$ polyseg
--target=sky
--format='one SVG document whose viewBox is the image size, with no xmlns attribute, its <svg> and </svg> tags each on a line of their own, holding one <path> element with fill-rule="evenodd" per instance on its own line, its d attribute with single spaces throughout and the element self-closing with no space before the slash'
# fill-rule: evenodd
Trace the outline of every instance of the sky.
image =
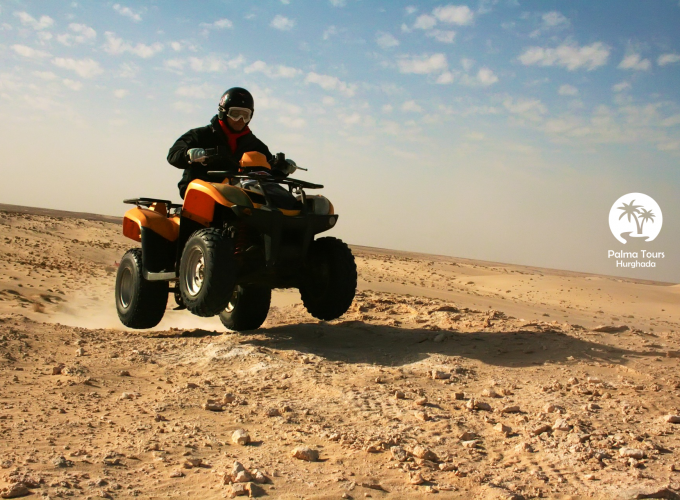
<svg viewBox="0 0 680 500">
<path fill-rule="evenodd" d="M 308 170 L 297 177 L 322 184 L 341 217 L 331 234 L 354 244 L 680 283 L 680 29 L 679 0 L 632 1 L 618 0 L 578 1 L 481 0 L 472 2 L 335 0 L 205 1 L 0 1 L 0 133 L 2 137 L 0 203 L 123 215 L 123 198 L 146 196 L 180 200 L 176 185 L 182 173 L 166 162 L 167 151 L 183 132 L 210 122 L 222 92 L 235 85 L 253 92 L 256 110 L 250 128 L 274 152 L 281 151 Z M 608 224 L 610 207 L 627 192 L 651 195 L 663 212 L 663 227 L 656 239 L 639 249 L 665 253 L 654 268 L 617 268 L 608 251 L 632 251 L 613 237 Z"/>
</svg>

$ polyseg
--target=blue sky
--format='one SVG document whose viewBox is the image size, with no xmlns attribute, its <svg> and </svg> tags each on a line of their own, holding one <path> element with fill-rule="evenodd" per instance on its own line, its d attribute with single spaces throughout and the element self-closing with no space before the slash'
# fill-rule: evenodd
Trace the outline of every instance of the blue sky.
<svg viewBox="0 0 680 500">
<path fill-rule="evenodd" d="M 353 243 L 517 263 L 680 281 L 680 203 L 676 198 L 680 183 L 680 5 L 677 0 L 570 2 L 495 0 L 468 3 L 335 0 L 274 0 L 270 1 L 142 2 L 0 2 L 0 130 L 8 146 L 2 157 L 11 181 L 0 186 L 0 202 L 119 214 L 123 197 L 147 195 L 178 198 L 175 185 L 181 173 L 164 162 L 168 147 L 186 130 L 209 122 L 221 93 L 231 86 L 244 86 L 254 93 L 257 107 L 251 129 L 274 151 L 283 151 L 310 170 L 303 178 L 322 182 L 342 217 L 335 233 Z M 606 250 L 621 247 L 608 230 L 607 215 L 612 203 L 626 192 L 642 192 L 654 197 L 664 212 L 664 228 L 650 250 L 665 250 L 667 257 L 655 270 L 618 270 L 606 259 Z"/>
</svg>

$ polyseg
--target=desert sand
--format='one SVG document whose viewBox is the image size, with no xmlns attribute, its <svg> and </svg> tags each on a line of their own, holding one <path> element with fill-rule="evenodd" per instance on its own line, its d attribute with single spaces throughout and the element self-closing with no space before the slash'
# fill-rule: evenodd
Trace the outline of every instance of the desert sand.
<svg viewBox="0 0 680 500">
<path fill-rule="evenodd" d="M 126 330 L 118 321 L 112 296 L 117 261 L 135 243 L 123 237 L 117 218 L 0 205 L 0 496 L 29 495 L 46 498 L 221 498 L 244 495 L 278 498 L 501 498 L 680 498 L 680 374 L 680 285 L 353 246 L 359 270 L 358 294 L 349 312 L 337 321 L 320 322 L 306 313 L 295 290 L 276 290 L 270 315 L 261 329 L 247 333 L 228 332 L 216 318 L 199 318 L 177 310 L 171 297 L 163 323 L 151 331 Z"/>
</svg>

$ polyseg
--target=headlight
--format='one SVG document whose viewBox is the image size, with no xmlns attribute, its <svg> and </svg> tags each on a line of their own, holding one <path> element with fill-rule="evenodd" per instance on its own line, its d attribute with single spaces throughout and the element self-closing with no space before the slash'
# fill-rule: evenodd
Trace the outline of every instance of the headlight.
<svg viewBox="0 0 680 500">
<path fill-rule="evenodd" d="M 330 203 L 328 199 L 323 196 L 319 195 L 313 198 L 313 210 L 314 214 L 319 215 L 325 215 L 329 214 L 330 210 Z"/>
</svg>

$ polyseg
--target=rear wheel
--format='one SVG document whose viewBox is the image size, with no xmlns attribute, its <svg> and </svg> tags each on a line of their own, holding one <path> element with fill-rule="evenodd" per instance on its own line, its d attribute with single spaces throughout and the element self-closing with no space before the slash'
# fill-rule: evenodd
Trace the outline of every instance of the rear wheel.
<svg viewBox="0 0 680 500">
<path fill-rule="evenodd" d="M 271 289 L 263 287 L 251 286 L 237 286 L 234 291 L 228 305 L 220 314 L 220 319 L 223 325 L 228 329 L 237 331 L 254 330 L 260 327 L 265 321 L 269 311 L 271 299 Z"/>
<path fill-rule="evenodd" d="M 342 316 L 349 308 L 354 298 L 357 284 L 357 272 L 354 258 L 348 246 L 339 239 L 331 237 L 325 237 L 313 241 L 310 247 L 300 290 L 302 301 L 308 312 L 313 316 L 322 320 L 331 320 Z"/>
<path fill-rule="evenodd" d="M 232 241 L 219 230 L 208 228 L 197 231 L 187 242 L 183 251 L 180 264 L 179 285 L 182 302 L 190 312 L 196 315 L 206 317 L 213 316 L 225 309 L 231 297 L 234 288 L 236 275 L 236 263 L 234 258 Z"/>
<path fill-rule="evenodd" d="M 115 298 L 118 315 L 122 323 L 129 328 L 139 329 L 152 328 L 160 322 L 164 315 L 167 303 L 169 291 L 169 285 L 167 281 L 148 281 L 143 277 L 142 250 L 137 248 L 128 251 L 121 260 L 117 274 L 115 288 Z"/>
</svg>

